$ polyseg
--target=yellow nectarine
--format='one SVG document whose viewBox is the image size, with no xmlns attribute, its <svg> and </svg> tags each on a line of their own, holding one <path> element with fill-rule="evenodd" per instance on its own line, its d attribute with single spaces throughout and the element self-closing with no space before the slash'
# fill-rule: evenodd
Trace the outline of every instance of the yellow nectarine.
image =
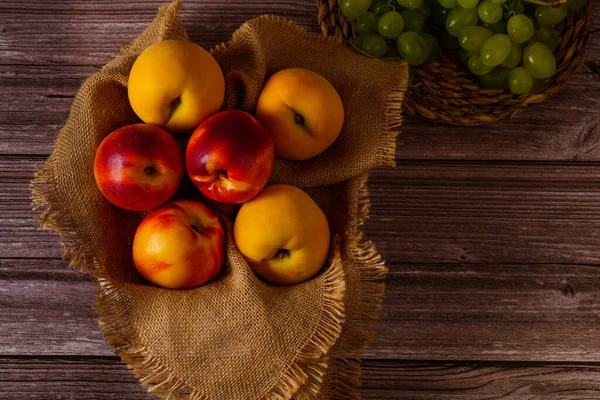
<svg viewBox="0 0 600 400">
<path fill-rule="evenodd" d="M 166 40 L 154 44 L 141 53 L 132 67 L 128 82 L 128 94 L 130 103 L 134 111 L 144 122 L 162 127 L 175 133 L 194 129 L 209 116 L 219 111 L 224 101 L 225 82 L 222 71 L 215 59 L 200 46 L 189 41 L 177 40 Z"/>
<path fill-rule="evenodd" d="M 267 130 L 272 136 L 276 154 L 284 158 L 294 160 L 304 160 L 320 154 L 336 140 L 341 131 L 344 119 L 344 110 L 342 100 L 333 86 L 322 76 L 309 70 L 298 68 L 292 68 L 279 71 L 269 79 L 260 93 L 256 108 L 256 118 Z"/>
<path fill-rule="evenodd" d="M 234 224 L 234 239 L 238 248 L 247 260 L 254 272 L 273 283 L 283 285 L 299 283 L 313 277 L 322 267 L 327 259 L 330 242 L 330 234 L 328 222 L 323 212 L 315 202 L 301 189 L 287 185 L 274 185 L 266 188 L 256 197 L 244 204 L 239 211 Z"/>
</svg>

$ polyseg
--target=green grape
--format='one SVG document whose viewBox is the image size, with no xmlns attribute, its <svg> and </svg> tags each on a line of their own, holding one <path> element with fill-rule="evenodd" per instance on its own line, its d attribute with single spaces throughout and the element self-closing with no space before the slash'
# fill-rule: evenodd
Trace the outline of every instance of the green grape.
<svg viewBox="0 0 600 400">
<path fill-rule="evenodd" d="M 417 66 L 422 64 L 427 60 L 429 53 L 429 47 L 427 41 L 419 33 L 412 31 L 401 33 L 397 40 L 397 47 L 399 52 L 403 59 L 413 66 Z"/>
<path fill-rule="evenodd" d="M 523 52 L 523 63 L 528 72 L 535 78 L 540 79 L 546 79 L 552 76 L 556 70 L 556 60 L 551 50 L 545 45 L 539 42 L 535 42 L 528 45 Z"/>
<path fill-rule="evenodd" d="M 387 0 L 372 0 L 372 12 L 378 17 L 391 10 L 390 9 L 390 5 L 389 5 Z"/>
<path fill-rule="evenodd" d="M 481 58 L 479 53 L 474 53 L 469 59 L 468 63 L 468 67 L 470 71 L 474 74 L 479 76 L 489 74 L 495 67 L 488 66 L 482 63 Z"/>
<path fill-rule="evenodd" d="M 363 51 L 372 56 L 380 58 L 384 55 L 387 49 L 387 44 L 384 38 L 378 35 L 369 35 L 362 41 L 362 47 Z"/>
<path fill-rule="evenodd" d="M 446 30 L 452 35 L 458 37 L 461 31 L 464 27 L 472 25 L 476 25 L 479 20 L 478 14 L 476 9 L 467 9 L 460 7 L 455 7 L 450 13 L 446 21 Z"/>
<path fill-rule="evenodd" d="M 511 48 L 510 52 L 507 58 L 501 64 L 502 67 L 509 68 L 514 68 L 518 66 L 521 62 L 522 58 L 522 46 L 513 42 Z"/>
<path fill-rule="evenodd" d="M 425 18 L 429 17 L 430 16 L 432 12 L 432 8 L 430 4 L 423 4 L 418 10 L 421 15 Z"/>
<path fill-rule="evenodd" d="M 401 15 L 404 21 L 404 31 L 409 31 L 422 32 L 425 21 L 424 18 L 417 10 L 412 10 L 409 9 L 402 11 Z"/>
<path fill-rule="evenodd" d="M 490 30 L 480 26 L 472 25 L 466 27 L 461 30 L 459 37 L 459 41 L 462 48 L 471 52 L 478 52 L 481 48 L 486 40 L 493 36 L 493 32 Z"/>
<path fill-rule="evenodd" d="M 475 53 L 470 52 L 462 48 L 460 48 L 458 56 L 459 60 L 463 65 L 468 67 L 470 57 Z"/>
<path fill-rule="evenodd" d="M 451 34 L 444 30 L 444 31 L 441 32 L 440 40 L 440 44 L 442 48 L 448 51 L 452 52 L 461 48 L 460 43 L 457 37 L 451 35 Z"/>
<path fill-rule="evenodd" d="M 359 34 L 364 33 L 372 34 L 377 33 L 377 29 L 378 19 L 373 12 L 368 12 L 358 17 L 356 25 L 356 29 Z"/>
<path fill-rule="evenodd" d="M 568 0 L 567 4 L 567 8 L 570 10 L 576 10 L 581 8 L 587 4 L 587 0 Z"/>
<path fill-rule="evenodd" d="M 512 69 L 509 75 L 509 88 L 513 94 L 520 95 L 528 93 L 532 90 L 533 86 L 533 79 L 531 75 L 527 72 L 526 68 L 522 67 L 519 67 Z"/>
<path fill-rule="evenodd" d="M 538 93 L 544 90 L 545 88 L 545 80 L 541 79 L 535 79 L 534 77 L 533 82 L 533 86 L 530 92 L 533 93 Z"/>
<path fill-rule="evenodd" d="M 458 1 L 456 0 L 438 0 L 439 4 L 444 7 L 447 8 L 453 8 L 451 9 L 458 7 Z"/>
<path fill-rule="evenodd" d="M 480 2 L 477 8 L 478 14 L 482 21 L 489 24 L 493 24 L 498 23 L 502 18 L 503 14 L 502 5 L 493 3 L 491 0 L 485 0 Z"/>
<path fill-rule="evenodd" d="M 425 64 L 428 64 L 434 62 L 437 57 L 439 53 L 439 46 L 436 40 L 431 34 L 422 31 L 421 35 L 426 42 L 429 48 L 429 51 Z"/>
<path fill-rule="evenodd" d="M 508 81 L 509 79 L 509 75 L 511 70 L 501 67 L 496 67 L 493 71 L 486 75 L 480 76 L 480 81 L 481 85 L 485 88 L 494 89 L 508 89 L 509 85 Z"/>
<path fill-rule="evenodd" d="M 491 30 L 494 34 L 505 33 L 506 33 L 506 25 L 504 21 L 500 19 L 500 21 L 494 24 L 489 24 L 484 22 L 480 25 Z"/>
<path fill-rule="evenodd" d="M 517 14 L 510 18 L 507 24 L 507 33 L 513 42 L 520 44 L 525 42 L 533 36 L 534 32 L 534 25 L 532 20 L 527 16 L 523 14 Z"/>
<path fill-rule="evenodd" d="M 362 49 L 362 45 L 364 41 L 364 39 L 370 35 L 366 33 L 362 33 L 357 36 L 353 43 L 354 46 L 360 49 Z"/>
<path fill-rule="evenodd" d="M 464 8 L 474 8 L 478 6 L 479 0 L 458 0 L 459 7 L 460 6 Z"/>
<path fill-rule="evenodd" d="M 378 31 L 380 35 L 387 39 L 394 39 L 398 37 L 402 32 L 404 28 L 404 21 L 402 15 L 395 11 L 388 11 L 387 13 L 383 14 L 379 20 L 378 25 Z"/>
<path fill-rule="evenodd" d="M 343 15 L 350 20 L 354 20 L 358 18 L 362 14 L 366 13 L 371 5 L 371 0 L 339 0 L 339 7 Z"/>
<path fill-rule="evenodd" d="M 559 43 L 559 38 L 557 33 L 555 29 L 551 27 L 539 28 L 534 34 L 533 40 L 544 44 L 553 51 L 556 49 Z"/>
<path fill-rule="evenodd" d="M 507 0 L 491 0 L 492 3 L 497 4 L 503 4 L 507 2 Z"/>
<path fill-rule="evenodd" d="M 388 44 L 386 51 L 384 55 L 384 58 L 400 58 L 400 55 L 395 44 Z"/>
<path fill-rule="evenodd" d="M 496 34 L 484 42 L 480 52 L 481 60 L 485 65 L 494 67 L 500 65 L 508 56 L 512 47 L 512 42 L 509 36 L 505 34 Z"/>
<path fill-rule="evenodd" d="M 397 0 L 398 5 L 408 9 L 417 9 L 421 7 L 425 1 L 421 0 Z"/>
<path fill-rule="evenodd" d="M 445 27 L 445 22 L 446 24 L 447 17 L 451 11 L 451 9 L 439 6 L 434 8 L 430 17 L 430 18 L 434 24 L 439 26 L 441 27 Z"/>
<path fill-rule="evenodd" d="M 567 4 L 563 4 L 556 8 L 545 6 L 540 6 L 536 9 L 535 13 L 538 23 L 541 27 L 546 27 L 551 26 L 557 24 L 561 22 L 566 18 L 568 11 Z"/>
</svg>

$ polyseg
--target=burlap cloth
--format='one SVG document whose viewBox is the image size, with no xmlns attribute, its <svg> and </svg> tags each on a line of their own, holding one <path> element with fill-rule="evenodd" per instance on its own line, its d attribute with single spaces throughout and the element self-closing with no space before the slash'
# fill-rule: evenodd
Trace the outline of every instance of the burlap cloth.
<svg viewBox="0 0 600 400">
<path fill-rule="evenodd" d="M 98 321 L 108 343 L 152 392 L 170 399 L 240 400 L 306 398 L 341 399 L 358 397 L 359 354 L 370 337 L 380 306 L 386 267 L 372 243 L 365 239 L 359 229 L 368 214 L 367 172 L 377 165 L 394 165 L 396 128 L 401 124 L 401 104 L 407 82 L 407 66 L 400 62 L 391 63 L 359 56 L 316 34 L 309 33 L 290 21 L 269 15 L 244 23 L 229 42 L 212 50 L 226 77 L 226 109 L 236 108 L 252 112 L 264 81 L 277 70 L 300 66 L 320 73 L 334 85 L 344 102 L 346 120 L 340 137 L 328 150 L 313 159 L 300 162 L 276 160 L 270 184 L 285 183 L 304 188 L 325 211 L 336 239 L 327 265 L 315 279 L 292 287 L 275 287 L 256 278 L 232 241 L 231 224 L 236 208 L 211 205 L 220 213 L 226 232 L 226 263 L 221 273 L 207 285 L 193 290 L 168 290 L 152 286 L 141 278 L 132 265 L 131 247 L 134 231 L 144 214 L 121 210 L 106 201 L 96 186 L 93 173 L 94 154 L 102 139 L 118 127 L 139 121 L 129 105 L 126 86 L 130 68 L 141 51 L 153 43 L 167 39 L 188 39 L 177 15 L 179 2 L 163 6 L 155 20 L 138 38 L 122 48 L 119 55 L 83 84 L 73 103 L 69 118 L 57 137 L 54 151 L 32 182 L 33 206 L 44 210 L 38 219 L 44 228 L 57 231 L 62 237 L 66 257 L 73 268 L 90 273 L 96 279 Z M 201 198 L 200 193 L 184 180 L 176 197 Z"/>
</svg>

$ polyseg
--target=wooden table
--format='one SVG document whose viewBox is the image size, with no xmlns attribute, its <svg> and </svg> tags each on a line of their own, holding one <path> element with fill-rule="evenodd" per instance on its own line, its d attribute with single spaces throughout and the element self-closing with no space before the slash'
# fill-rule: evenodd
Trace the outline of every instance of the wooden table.
<svg viewBox="0 0 600 400">
<path fill-rule="evenodd" d="M 383 309 L 375 340 L 364 354 L 364 399 L 600 399 L 600 43 L 592 40 L 585 63 L 571 82 L 550 100 L 510 121 L 473 129 L 433 125 L 416 118 L 406 118 L 397 147 L 398 167 L 373 171 L 371 180 L 372 218 L 366 229 L 388 261 L 390 270 Z M 92 307 L 94 289 L 88 276 L 71 271 L 62 261 L 57 234 L 41 231 L 31 214 L 28 184 L 37 165 L 41 165 L 52 150 L 54 135 L 62 126 L 79 85 L 115 55 L 121 44 L 141 33 L 164 1 L 6 0 L 0 2 L 0 313 L 0 399 L 151 399 L 102 339 Z M 245 20 L 268 12 L 286 16 L 316 32 L 316 6 L 312 0 L 261 1 L 189 0 L 180 13 L 192 39 L 209 48 L 227 39 Z M 600 1 L 596 8 L 596 21 L 600 20 Z"/>
</svg>

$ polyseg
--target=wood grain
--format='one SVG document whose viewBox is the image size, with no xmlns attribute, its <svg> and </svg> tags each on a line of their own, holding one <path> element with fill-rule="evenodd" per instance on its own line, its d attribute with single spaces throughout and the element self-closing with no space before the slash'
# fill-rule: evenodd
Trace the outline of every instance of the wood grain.
<svg viewBox="0 0 600 400">
<path fill-rule="evenodd" d="M 445 363 L 406 363 L 367 359 L 363 361 L 363 383 L 362 394 L 364 399 L 382 400 L 393 399 L 429 400 L 448 399 L 490 399 L 520 400 L 524 399 L 569 400 L 596 399 L 600 396 L 600 366 L 596 364 L 536 364 L 530 365 L 470 363 L 459 364 Z M 32 400 L 63 399 L 111 400 L 115 399 L 148 400 L 157 398 L 141 388 L 127 367 L 115 357 L 23 358 L 0 357 L 0 383 L 2 387 L 1 400 Z"/>
<path fill-rule="evenodd" d="M 372 214 L 366 229 L 368 236 L 374 240 L 388 261 L 418 263 L 547 263 L 600 264 L 600 205 L 598 198 L 600 191 L 600 168 L 595 164 L 545 163 L 517 163 L 431 162 L 401 162 L 396 169 L 383 169 L 373 171 L 370 183 Z M 0 255 L 13 258 L 55 258 L 61 255 L 56 234 L 41 231 L 30 210 L 30 193 L 27 185 L 33 174 L 35 164 L 43 163 L 44 157 L 15 156 L 0 158 L 0 186 L 7 189 L 0 192 L 0 236 L 11 239 L 0 242 Z"/>
<path fill-rule="evenodd" d="M 365 229 L 391 264 L 384 304 L 375 339 L 365 352 L 363 398 L 376 400 L 397 399 L 539 399 L 560 400 L 600 398 L 600 139 L 600 43 L 595 37 L 589 45 L 585 63 L 568 85 L 550 100 L 519 115 L 516 119 L 485 127 L 467 129 L 436 125 L 407 116 L 397 145 L 398 168 L 373 171 L 370 183 L 372 213 Z M 94 287 L 89 276 L 69 270 L 61 260 L 57 234 L 42 231 L 31 216 L 28 184 L 37 165 L 41 165 L 53 148 L 53 138 L 63 124 L 79 86 L 117 53 L 121 45 L 138 35 L 154 17 L 163 0 L 118 1 L 50 0 L 0 1 L 0 267 L 0 399 L 152 399 L 104 342 L 92 308 Z M 285 16 L 316 32 L 316 6 L 313 0 L 186 1 L 180 15 L 192 39 L 208 48 L 226 40 L 245 20 L 268 12 Z M 600 4 L 594 9 L 596 21 L 600 20 Z"/>
<path fill-rule="evenodd" d="M 0 154 L 50 154 L 54 136 L 63 124 L 75 94 L 83 80 L 98 70 L 119 52 L 121 45 L 133 39 L 142 32 L 155 16 L 158 8 L 164 4 L 164 0 L 130 2 L 112 1 L 94 2 L 82 1 L 0 2 L 0 85 L 3 91 L 0 104 Z M 191 39 L 208 48 L 230 39 L 233 32 L 247 20 L 263 14 L 277 14 L 291 19 L 312 30 L 318 30 L 316 19 L 317 10 L 315 2 L 298 0 L 279 1 L 225 2 L 219 1 L 185 2 L 180 15 Z"/>
<path fill-rule="evenodd" d="M 517 364 L 487 364 L 467 363 L 463 364 L 441 363 L 415 363 L 389 362 L 377 360 L 366 360 L 363 367 L 364 375 L 363 398 L 377 400 L 397 400 L 401 399 L 422 400 L 496 399 L 511 400 L 536 399 L 553 400 L 597 399 L 600 395 L 600 386 L 599 379 L 600 369 L 598 365 L 553 365 L 535 364 L 524 366 Z"/>
<path fill-rule="evenodd" d="M 98 70 L 117 53 L 121 45 L 138 35 L 153 18 L 162 1 L 117 2 L 57 1 L 47 2 L 4 2 L 0 4 L 0 86 L 4 90 L 0 102 L 0 154 L 50 154 L 54 136 L 64 122 L 74 96 L 83 80 Z M 589 46 L 585 65 L 569 84 L 550 100 L 512 120 L 476 129 L 434 125 L 421 119 L 406 117 L 398 143 L 397 158 L 402 159 L 528 160 L 568 161 L 573 160 L 600 161 L 600 148 L 597 144 L 600 97 L 600 43 L 593 39 Z M 229 39 L 232 33 L 247 19 L 266 13 L 274 13 L 290 18 L 311 30 L 317 30 L 315 2 L 306 0 L 236 2 L 226 4 L 216 0 L 201 2 L 186 1 L 180 15 L 192 39 L 208 48 Z M 595 7 L 595 18 L 600 21 L 600 7 Z"/>
<path fill-rule="evenodd" d="M 365 352 L 365 357 L 375 359 L 537 361 L 570 361 L 593 362 L 600 360 L 600 269 L 596 266 L 573 265 L 435 264 L 394 264 L 390 266 L 383 308 L 374 341 Z M 93 310 L 93 286 L 88 276 L 70 270 L 58 260 L 18 259 L 0 259 L 0 355 L 61 356 L 81 355 L 108 356 L 114 354 L 105 344 L 97 324 L 97 317 Z"/>
<path fill-rule="evenodd" d="M 395 169 L 373 171 L 371 181 L 372 219 L 367 225 L 367 234 L 376 241 L 388 261 L 396 262 L 529 263 L 587 263 L 598 264 L 600 260 L 600 237 L 597 233 L 600 228 L 600 211 L 598 199 L 600 185 L 600 169 L 594 164 L 551 163 L 403 162 Z"/>
</svg>

